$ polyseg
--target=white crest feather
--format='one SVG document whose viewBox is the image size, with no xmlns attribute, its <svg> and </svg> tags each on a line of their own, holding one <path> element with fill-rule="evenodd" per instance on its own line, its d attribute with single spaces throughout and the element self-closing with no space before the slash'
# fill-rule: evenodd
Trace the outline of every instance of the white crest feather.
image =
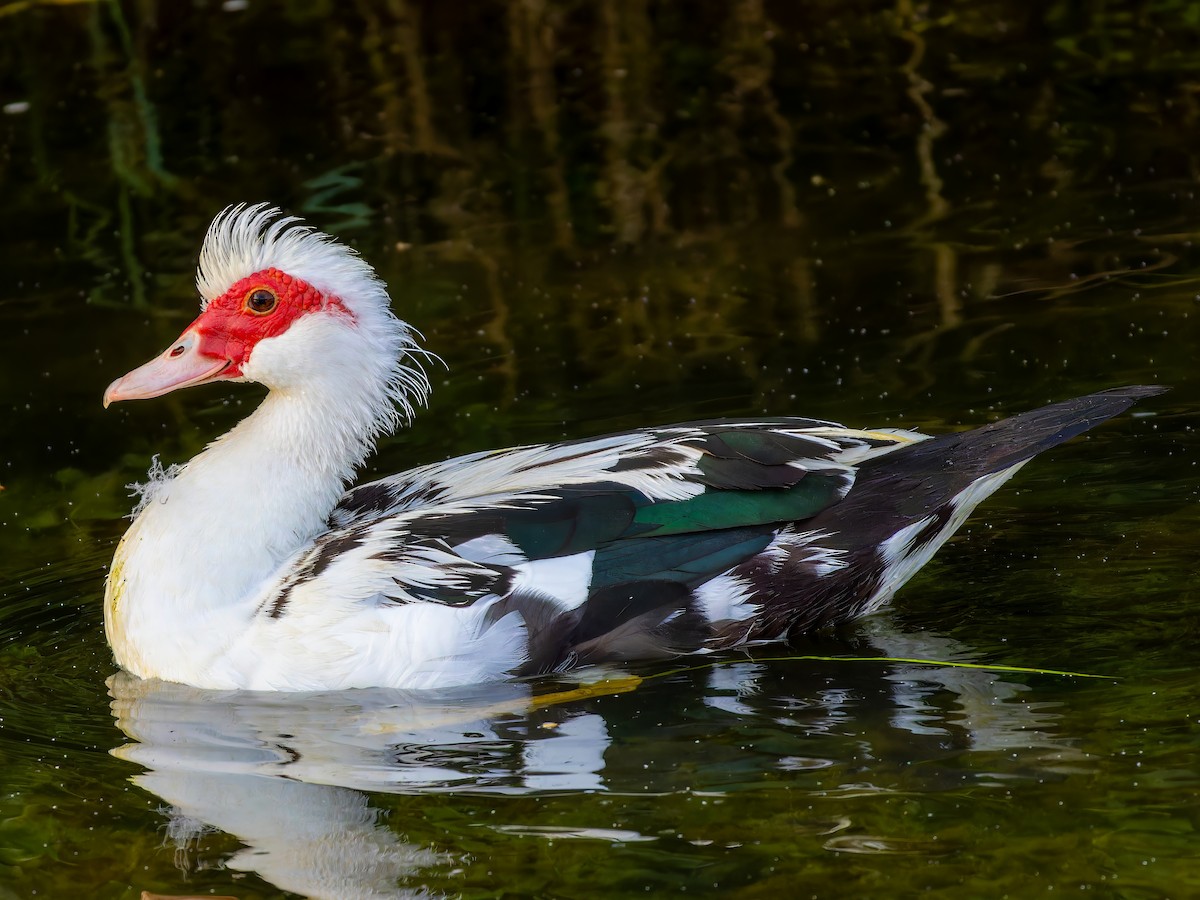
<svg viewBox="0 0 1200 900">
<path fill-rule="evenodd" d="M 324 292 L 348 277 L 378 281 L 372 268 L 352 249 L 266 203 L 230 205 L 215 217 L 208 230 L 200 252 L 196 282 L 204 308 L 238 281 L 264 269 L 273 267 L 306 281 Z"/>
</svg>

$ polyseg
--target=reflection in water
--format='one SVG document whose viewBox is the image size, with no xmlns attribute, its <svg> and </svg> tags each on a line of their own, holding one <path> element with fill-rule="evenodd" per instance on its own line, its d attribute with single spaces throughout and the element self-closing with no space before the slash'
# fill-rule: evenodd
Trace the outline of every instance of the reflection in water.
<svg viewBox="0 0 1200 900">
<path fill-rule="evenodd" d="M 411 846 L 381 822 L 365 791 L 587 791 L 601 787 L 599 775 L 608 738 L 602 718 L 588 713 L 537 715 L 529 685 L 508 683 L 424 693 L 383 690 L 290 694 L 206 691 L 182 685 L 138 679 L 121 672 L 108 681 L 118 727 L 134 742 L 116 749 L 113 754 L 150 770 L 133 780 L 171 805 L 169 833 L 182 846 L 211 826 L 236 836 L 248 846 L 226 862 L 229 868 L 255 872 L 276 886 L 309 896 L 335 898 L 415 896 L 397 888 L 397 882 L 414 879 L 420 869 L 450 860 L 430 849 Z"/>
<path fill-rule="evenodd" d="M 631 679 L 602 681 L 539 697 L 528 683 L 503 683 L 437 692 L 371 690 L 302 694 L 205 691 L 180 685 L 142 681 L 121 673 L 109 680 L 117 724 L 132 742 L 112 752 L 149 770 L 133 780 L 171 805 L 169 832 L 181 845 L 211 827 L 235 836 L 247 846 L 226 862 L 230 868 L 255 872 L 278 887 L 315 897 L 407 896 L 422 884 L 422 871 L 462 860 L 403 841 L 404 821 L 383 824 L 368 792 L 423 794 L 434 792 L 513 794 L 724 790 L 720 774 L 691 767 L 687 785 L 648 782 L 640 766 L 625 763 L 621 746 L 634 726 L 636 742 L 673 741 L 668 752 L 678 758 L 685 743 L 672 722 L 635 726 L 595 698 L 629 689 Z M 767 661 L 739 660 L 698 672 L 700 708 L 716 715 L 713 729 L 768 726 L 821 752 L 821 756 L 752 753 L 756 777 L 830 770 L 850 757 L 876 761 L 844 781 L 825 784 L 819 795 L 846 798 L 877 790 L 872 777 L 887 758 L 938 759 L 952 752 L 1024 751 L 1043 775 L 1082 758 L 1068 740 L 1054 734 L 1055 713 L 1019 700 L 1028 688 L 990 671 L 899 663 L 814 663 L 811 672 Z M 898 632 L 885 616 L 866 622 L 862 634 L 884 656 L 968 661 L 970 649 L 950 639 L 925 632 Z M 509 833 L 633 840 L 656 840 L 651 836 L 598 833 L 594 828 L 497 823 L 493 830 Z M 687 706 L 688 679 L 680 683 L 643 681 L 641 691 L 678 690 Z M 859 836 L 844 835 L 826 849 L 860 853 Z M 849 820 L 827 830 L 840 833 Z M 455 846 L 449 834 L 441 846 Z"/>
<path fill-rule="evenodd" d="M 155 770 L 232 772 L 383 792 L 447 791 L 525 792 L 544 789 L 592 790 L 600 786 L 596 775 L 603 767 L 602 751 L 609 744 L 603 720 L 591 713 L 558 709 L 536 714 L 529 684 L 509 682 L 438 691 L 412 692 L 384 689 L 305 693 L 210 691 L 158 681 L 143 681 L 121 672 L 109 681 L 118 726 L 136 743 L 115 751 L 116 755 Z"/>
<path fill-rule="evenodd" d="M 1032 691 L 1028 685 L 1007 680 L 998 672 L 966 668 L 902 665 L 885 676 L 894 686 L 891 694 L 896 706 L 892 719 L 894 726 L 915 734 L 945 735 L 956 729 L 965 735 L 968 749 L 981 751 L 1038 750 L 1039 766 L 1061 772 L 1079 771 L 1079 766 L 1065 766 L 1085 758 L 1069 741 L 1051 731 L 1058 716 L 1049 708 L 1058 704 L 1025 702 L 1021 696 Z M 927 632 L 899 633 L 872 619 L 863 623 L 879 645 L 886 645 L 888 656 L 911 659 L 933 659 L 950 662 L 971 662 L 972 650 L 960 642 Z M 947 717 L 932 698 L 939 692 L 950 693 L 958 710 Z"/>
<path fill-rule="evenodd" d="M 1027 684 L 1005 679 L 1005 673 L 983 669 L 896 662 L 884 670 L 870 664 L 846 670 L 837 682 L 813 682 L 806 696 L 796 693 L 794 676 L 775 685 L 787 692 L 766 691 L 763 684 L 772 670 L 767 662 L 736 662 L 711 670 L 705 704 L 736 716 L 769 715 L 779 724 L 795 727 L 811 735 L 838 734 L 864 730 L 877 702 L 884 702 L 889 725 L 913 737 L 952 738 L 955 746 L 976 752 L 1034 751 L 1039 770 L 1078 771 L 1078 766 L 1066 767 L 1084 758 L 1069 739 L 1054 733 L 1057 716 L 1050 708 L 1055 704 L 1026 702 L 1021 698 L 1032 690 Z M 973 663 L 975 655 L 971 648 L 953 639 L 926 631 L 900 631 L 885 617 L 873 617 L 858 624 L 861 633 L 882 656 L 900 660 L 933 660 L 952 663 Z"/>
<path fill-rule="evenodd" d="M 414 877 L 422 869 L 444 860 L 436 852 L 404 843 L 396 833 L 380 822 L 380 811 L 369 806 L 367 794 L 355 790 L 231 772 L 162 768 L 136 777 L 133 782 L 164 799 L 172 807 L 168 833 L 181 847 L 212 826 L 233 835 L 248 846 L 223 862 L 230 869 L 256 873 L 279 888 L 306 896 L 336 898 L 425 896 L 424 892 L 399 889 L 398 881 Z"/>
</svg>

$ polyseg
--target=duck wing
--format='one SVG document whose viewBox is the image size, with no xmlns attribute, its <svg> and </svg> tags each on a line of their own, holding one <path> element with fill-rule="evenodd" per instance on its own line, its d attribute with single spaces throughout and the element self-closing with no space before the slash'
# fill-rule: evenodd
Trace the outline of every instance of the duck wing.
<svg viewBox="0 0 1200 900">
<path fill-rule="evenodd" d="M 861 461 L 923 438 L 907 431 L 857 431 L 806 418 L 692 423 L 556 444 L 523 447 L 461 457 L 352 489 L 330 515 L 330 529 L 297 557 L 259 606 L 261 615 L 285 617 L 297 597 L 339 597 L 380 604 L 432 604 L 479 609 L 481 630 L 515 613 L 523 620 L 529 645 L 526 670 L 546 670 L 579 662 L 672 654 L 744 641 L 761 615 L 760 605 L 740 581 L 721 575 L 765 555 L 768 568 L 781 569 L 789 556 L 796 577 L 807 564 L 808 578 L 840 565 L 836 555 L 823 551 L 816 536 L 797 526 L 846 497 Z M 786 632 L 784 621 L 760 626 Z"/>
<path fill-rule="evenodd" d="M 293 621 L 321 623 L 333 614 L 392 609 L 419 615 L 426 631 L 407 640 L 427 643 L 423 658 L 433 667 L 476 665 L 485 676 L 564 669 L 574 664 L 701 652 L 772 639 L 865 614 L 879 607 L 934 554 L 974 508 L 1035 455 L 1121 412 L 1161 388 L 1131 386 L 1064 401 L 969 431 L 929 438 L 912 432 L 855 430 L 812 420 L 780 419 L 745 422 L 702 422 L 559 444 L 516 448 L 455 459 L 351 490 L 331 514 L 331 529 L 291 561 L 258 608 L 266 619 L 288 617 L 293 602 L 307 610 Z"/>
</svg>

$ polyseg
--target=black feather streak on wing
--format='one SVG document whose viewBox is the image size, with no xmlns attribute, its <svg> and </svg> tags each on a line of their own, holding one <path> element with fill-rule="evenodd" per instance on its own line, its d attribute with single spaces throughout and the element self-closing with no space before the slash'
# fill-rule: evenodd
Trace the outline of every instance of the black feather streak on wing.
<svg viewBox="0 0 1200 900">
<path fill-rule="evenodd" d="M 709 634 L 706 620 L 691 606 L 691 593 L 680 583 L 651 581 L 612 586 L 596 592 L 589 598 L 577 627 L 569 637 L 569 649 L 562 662 L 579 665 L 609 661 L 663 658 L 696 651 L 702 647 Z"/>
<path fill-rule="evenodd" d="M 473 511 L 449 513 L 431 512 L 411 519 L 405 524 L 413 540 L 435 541 L 439 540 L 449 548 L 483 536 L 495 534 L 502 535 L 507 531 L 507 510 L 486 508 Z"/>
<path fill-rule="evenodd" d="M 360 546 L 364 541 L 369 528 L 369 524 L 333 531 L 319 537 L 313 545 L 281 583 L 274 596 L 264 601 L 259 611 L 266 609 L 269 618 L 278 619 L 284 615 L 294 589 L 301 584 L 318 577 L 340 556 Z"/>
<path fill-rule="evenodd" d="M 667 608 L 674 610 L 685 608 L 691 593 L 680 583 L 665 580 L 636 582 L 606 586 L 594 591 L 582 608 L 578 623 L 571 636 L 573 643 L 585 642 L 602 636 L 627 621 L 658 609 Z"/>
<path fill-rule="evenodd" d="M 685 465 L 690 455 L 673 444 L 665 443 L 652 446 L 638 452 L 625 455 L 616 463 L 606 470 L 612 473 L 621 473 L 631 471 L 648 471 Z"/>
<path fill-rule="evenodd" d="M 415 600 L 460 607 L 470 606 L 484 596 L 505 594 L 510 590 L 514 575 L 512 569 L 506 566 L 491 564 L 468 563 L 455 570 L 456 585 L 402 584 L 405 593 Z"/>
<path fill-rule="evenodd" d="M 330 524 L 335 525 L 361 518 L 374 518 L 393 509 L 401 492 L 400 488 L 388 481 L 377 481 L 352 488 L 343 495 L 329 517 Z"/>
<path fill-rule="evenodd" d="M 765 429 L 716 429 L 693 443 L 705 452 L 700 461 L 703 483 L 716 489 L 755 490 L 795 486 L 807 473 L 805 469 L 791 464 L 808 459 L 823 459 L 829 456 L 829 445 L 806 438 Z"/>
<path fill-rule="evenodd" d="M 636 584 L 613 586 L 594 593 L 579 609 L 564 611 L 554 600 L 518 590 L 489 607 L 486 621 L 491 624 L 512 613 L 520 615 L 526 627 L 528 658 L 517 675 L 539 674 L 596 662 L 670 657 L 702 648 L 709 635 L 706 620 L 692 608 L 690 593 L 681 584 L 669 582 L 642 582 Z"/>
<path fill-rule="evenodd" d="M 526 663 L 514 674 L 529 675 L 552 671 L 559 667 L 571 643 L 570 636 L 580 620 L 580 610 L 564 611 L 561 605 L 554 600 L 537 594 L 518 590 L 499 600 L 490 607 L 485 618 L 485 623 L 490 626 L 507 615 L 514 613 L 520 615 L 525 625 L 528 657 Z"/>
<path fill-rule="evenodd" d="M 506 535 L 529 559 L 543 559 L 591 550 L 618 540 L 658 533 L 697 533 L 754 525 L 777 524 L 804 520 L 840 498 L 851 477 L 845 469 L 810 471 L 802 467 L 804 459 L 827 459 L 831 449 L 827 443 L 755 426 L 734 427 L 729 422 L 710 424 L 697 436 L 697 425 L 676 426 L 690 445 L 702 451 L 698 473 L 678 476 L 705 486 L 704 492 L 678 500 L 650 500 L 643 493 L 622 483 L 601 481 L 579 485 L 548 487 L 533 496 L 506 499 L 504 507 L 444 517 L 433 514 L 413 530 L 431 536 L 442 529 L 451 545 L 490 533 Z M 656 471 L 682 464 L 688 457 L 668 442 L 629 454 L 612 468 L 612 472 Z M 822 425 L 808 420 L 778 420 L 779 425 Z M 664 441 L 671 437 L 669 428 L 655 432 Z"/>
</svg>

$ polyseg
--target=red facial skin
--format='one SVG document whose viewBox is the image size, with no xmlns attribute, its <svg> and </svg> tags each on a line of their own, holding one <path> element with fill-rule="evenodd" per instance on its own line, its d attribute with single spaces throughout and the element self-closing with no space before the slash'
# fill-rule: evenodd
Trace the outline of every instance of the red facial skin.
<svg viewBox="0 0 1200 900">
<path fill-rule="evenodd" d="M 229 360 L 232 364 L 221 375 L 226 378 L 240 377 L 252 350 L 259 341 L 282 334 L 302 315 L 322 309 L 331 310 L 353 317 L 340 299 L 322 294 L 306 282 L 274 268 L 268 268 L 238 281 L 221 296 L 211 301 L 192 326 L 199 338 L 198 350 L 201 355 Z M 262 289 L 270 291 L 278 300 L 269 312 L 261 313 L 251 309 L 248 302 L 251 295 Z"/>
<path fill-rule="evenodd" d="M 253 349 L 261 340 L 283 334 L 299 317 L 319 310 L 353 318 L 353 314 L 338 297 L 322 294 L 307 283 L 274 268 L 268 268 L 241 280 L 209 304 L 199 316 L 164 353 L 112 383 L 104 394 L 105 407 L 115 401 L 156 397 L 180 388 L 242 377 Z"/>
</svg>

